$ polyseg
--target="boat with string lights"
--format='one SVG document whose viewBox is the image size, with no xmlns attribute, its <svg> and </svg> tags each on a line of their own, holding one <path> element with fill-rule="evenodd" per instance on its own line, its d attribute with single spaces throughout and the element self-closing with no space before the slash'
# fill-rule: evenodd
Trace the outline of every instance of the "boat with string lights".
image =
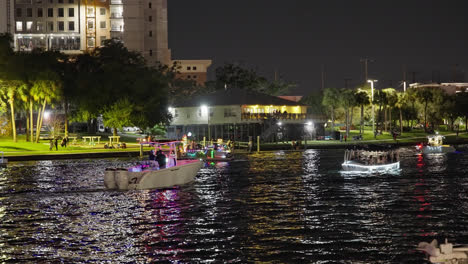
<svg viewBox="0 0 468 264">
<path fill-rule="evenodd" d="M 423 153 L 424 154 L 428 154 L 447 153 L 454 152 L 455 148 L 452 146 L 443 144 L 443 141 L 445 137 L 437 133 L 436 134 L 427 136 L 428 141 L 426 145 L 420 144 L 416 146 L 417 150 Z"/>
<path fill-rule="evenodd" d="M 351 150 L 345 150 L 344 157 L 344 161 L 342 167 L 344 171 L 363 172 L 377 172 L 394 171 L 400 169 L 400 163 L 398 150 L 380 150 L 362 149 L 356 150 L 355 148 Z"/>
<path fill-rule="evenodd" d="M 181 141 L 161 142 L 146 142 L 140 144 L 148 144 L 155 148 L 150 153 L 150 159 L 140 162 L 134 166 L 127 168 L 106 168 L 104 176 L 104 184 L 106 188 L 111 189 L 126 190 L 167 188 L 192 182 L 202 166 L 202 161 L 198 159 L 192 160 L 178 160 L 177 146 Z"/>
</svg>

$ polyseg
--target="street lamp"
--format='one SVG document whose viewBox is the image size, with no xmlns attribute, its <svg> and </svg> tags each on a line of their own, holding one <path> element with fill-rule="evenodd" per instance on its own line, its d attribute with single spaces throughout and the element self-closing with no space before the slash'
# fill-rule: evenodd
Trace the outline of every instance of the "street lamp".
<svg viewBox="0 0 468 264">
<path fill-rule="evenodd" d="M 372 130 L 375 136 L 375 131 L 374 108 L 373 100 L 374 96 L 374 82 L 376 82 L 379 80 L 367 80 L 371 85 L 371 97 L 372 113 Z"/>
<path fill-rule="evenodd" d="M 210 127 L 209 121 L 210 117 L 209 108 L 207 105 L 202 105 L 201 107 L 202 113 L 203 116 L 203 113 L 206 113 L 207 117 L 208 135 L 208 140 L 211 140 Z"/>
</svg>

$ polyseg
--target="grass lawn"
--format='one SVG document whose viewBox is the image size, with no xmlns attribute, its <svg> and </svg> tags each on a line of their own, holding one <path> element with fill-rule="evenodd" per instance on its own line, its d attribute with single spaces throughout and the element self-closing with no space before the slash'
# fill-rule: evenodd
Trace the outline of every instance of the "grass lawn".
<svg viewBox="0 0 468 264">
<path fill-rule="evenodd" d="M 42 140 L 38 143 L 26 142 L 26 138 L 25 135 L 18 135 L 18 139 L 16 143 L 13 141 L 11 136 L 7 137 L 0 137 L 0 151 L 4 152 L 4 156 L 13 156 L 36 155 L 59 154 L 87 153 L 98 152 L 137 151 L 139 151 L 140 147 L 135 137 L 121 137 L 120 142 L 125 142 L 128 148 L 124 149 L 105 149 L 104 144 L 109 142 L 107 136 L 102 136 L 99 144 L 91 145 L 87 142 L 83 143 L 81 139 L 77 139 L 77 143 L 73 145 L 71 141 L 68 143 L 66 148 L 60 146 L 60 139 L 58 142 L 58 150 L 55 150 L 55 145 L 52 151 L 50 149 L 50 144 L 48 140 Z M 152 149 L 149 147 L 144 147 L 144 151 Z"/>
</svg>

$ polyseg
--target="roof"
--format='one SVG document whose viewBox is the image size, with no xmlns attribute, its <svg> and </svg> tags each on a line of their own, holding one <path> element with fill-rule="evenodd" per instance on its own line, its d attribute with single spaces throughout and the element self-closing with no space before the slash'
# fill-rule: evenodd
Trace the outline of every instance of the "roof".
<svg viewBox="0 0 468 264">
<path fill-rule="evenodd" d="M 304 105 L 292 101 L 279 98 L 275 96 L 271 96 L 266 94 L 255 92 L 237 88 L 230 88 L 226 90 L 224 89 L 210 93 L 202 95 L 196 96 L 192 98 L 185 101 L 173 104 L 176 107 L 198 107 L 202 105 L 214 106 L 231 105 L 280 105 L 293 106 Z"/>
</svg>

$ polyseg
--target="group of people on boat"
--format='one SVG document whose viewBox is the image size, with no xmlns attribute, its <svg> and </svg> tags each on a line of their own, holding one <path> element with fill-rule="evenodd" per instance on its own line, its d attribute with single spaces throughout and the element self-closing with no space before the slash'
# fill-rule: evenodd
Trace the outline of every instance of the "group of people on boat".
<svg viewBox="0 0 468 264">
<path fill-rule="evenodd" d="M 167 168 L 165 167 L 167 166 L 171 167 L 177 165 L 177 159 L 174 150 L 172 150 L 169 154 L 169 164 L 167 164 L 167 157 L 161 149 L 160 149 L 156 151 L 156 154 L 152 149 L 149 153 L 149 157 L 148 157 L 150 161 L 153 161 L 153 164 L 157 164 L 159 169 Z"/>
<path fill-rule="evenodd" d="M 376 151 L 348 150 L 348 160 L 353 161 L 367 165 L 382 165 L 387 164 L 394 163 L 399 161 L 399 156 L 398 151 L 386 151 L 384 152 L 380 151 Z"/>
</svg>

